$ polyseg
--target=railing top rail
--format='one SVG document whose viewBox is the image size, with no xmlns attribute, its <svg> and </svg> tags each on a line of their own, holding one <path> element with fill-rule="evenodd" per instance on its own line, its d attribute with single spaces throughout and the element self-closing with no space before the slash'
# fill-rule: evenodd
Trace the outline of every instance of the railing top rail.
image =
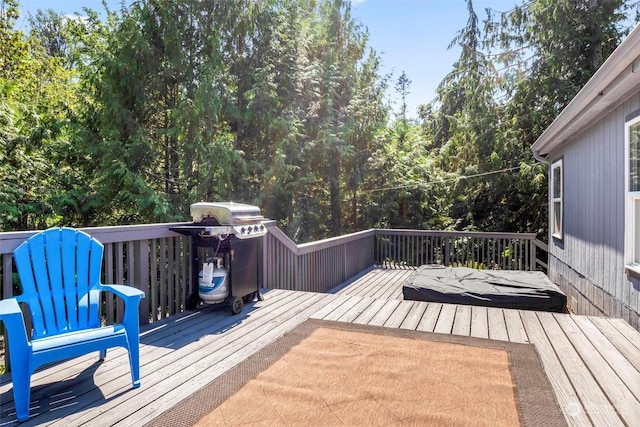
<svg viewBox="0 0 640 427">
<path fill-rule="evenodd" d="M 548 246 L 547 244 L 541 241 L 536 239 L 533 243 L 535 244 L 535 246 L 541 249 L 546 252 L 548 252 L 549 251 Z"/>
<path fill-rule="evenodd" d="M 469 232 L 457 231 L 422 230 L 406 229 L 371 229 L 298 245 L 277 227 L 276 221 L 265 221 L 269 231 L 290 250 L 297 255 L 301 255 L 351 242 L 374 235 L 407 235 L 431 237 L 466 237 L 519 239 L 532 240 L 540 249 L 547 250 L 546 244 L 537 240 L 534 233 Z M 102 243 L 109 243 L 171 237 L 179 236 L 168 229 L 173 226 L 187 224 L 185 223 L 160 223 L 154 224 L 96 227 L 86 227 L 81 229 L 94 237 Z M 21 243 L 38 231 L 0 232 L 0 254 L 11 253 Z"/>
<path fill-rule="evenodd" d="M 375 235 L 375 229 L 371 229 L 340 236 L 324 239 L 319 241 L 306 243 L 304 244 L 298 245 L 298 254 L 301 255 L 328 248 L 356 241 L 367 237 L 371 237 Z"/>
<path fill-rule="evenodd" d="M 422 230 L 408 229 L 375 229 L 376 235 L 408 235 L 432 237 L 466 237 L 489 238 L 508 238 L 532 240 L 536 239 L 536 233 L 516 233 L 494 232 L 479 232 L 457 231 Z"/>
<path fill-rule="evenodd" d="M 288 250 L 289 250 L 293 253 L 297 253 L 298 249 L 297 244 L 285 233 L 278 227 L 276 221 L 271 220 L 264 223 L 268 230 L 268 233 L 272 234 L 275 237 L 286 246 Z"/>
<path fill-rule="evenodd" d="M 270 233 L 285 245 L 290 251 L 296 255 L 302 255 L 317 251 L 341 245 L 362 239 L 370 236 L 374 236 L 375 230 L 373 229 L 357 232 L 341 236 L 333 237 L 313 242 L 301 244 L 297 244 L 275 225 L 275 221 L 269 221 L 264 223 L 266 224 Z"/>
<path fill-rule="evenodd" d="M 174 237 L 180 235 L 169 230 L 169 227 L 185 224 L 186 223 L 160 223 L 156 224 L 129 225 L 121 226 L 91 227 L 80 228 L 104 244 L 108 243 L 141 240 L 157 238 Z M 19 231 L 17 232 L 4 232 L 0 233 L 0 254 L 11 253 L 24 241 L 39 231 Z"/>
</svg>

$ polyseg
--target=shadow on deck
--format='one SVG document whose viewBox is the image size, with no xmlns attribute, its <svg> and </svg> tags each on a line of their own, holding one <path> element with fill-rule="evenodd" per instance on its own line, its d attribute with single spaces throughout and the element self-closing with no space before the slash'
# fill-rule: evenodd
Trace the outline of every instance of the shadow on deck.
<svg viewBox="0 0 640 427">
<path fill-rule="evenodd" d="M 121 426 L 144 425 L 257 351 L 310 318 L 434 332 L 534 344 L 540 356 L 561 408 L 570 425 L 634 425 L 640 417 L 640 334 L 621 319 L 615 319 L 419 302 L 402 300 L 401 285 L 412 269 L 371 269 L 333 290 L 331 294 L 278 290 L 265 291 L 264 300 L 247 304 L 241 314 L 231 316 L 226 306 L 207 306 L 143 327 L 141 334 L 141 388 L 131 388 L 127 354 L 122 348 L 109 351 L 104 362 L 98 363 L 97 354 L 75 359 L 36 372 L 32 379 L 32 417 L 20 426 L 41 425 L 67 427 L 84 425 L 101 426 Z M 1 419 L 0 426 L 16 426 L 10 377 L 6 375 L 0 379 Z"/>
</svg>

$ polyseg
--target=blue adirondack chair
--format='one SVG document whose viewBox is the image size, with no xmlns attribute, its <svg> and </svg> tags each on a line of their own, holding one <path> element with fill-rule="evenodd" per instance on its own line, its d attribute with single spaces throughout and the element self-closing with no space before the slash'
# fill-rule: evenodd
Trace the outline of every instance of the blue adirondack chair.
<svg viewBox="0 0 640 427">
<path fill-rule="evenodd" d="M 0 321 L 4 322 L 8 335 L 8 344 L 16 412 L 19 422 L 29 418 L 30 391 L 31 374 L 41 365 L 98 351 L 100 360 L 106 358 L 106 349 L 118 346 L 125 347 L 128 351 L 133 387 L 140 387 L 139 364 L 139 325 L 138 308 L 144 292 L 126 285 L 106 285 L 100 283 L 103 248 L 102 244 L 82 231 L 69 228 L 52 228 L 34 235 L 14 250 L 14 257 L 23 291 L 21 295 L 0 301 Z M 101 325 L 101 291 L 109 291 L 123 299 L 125 308 L 122 323 L 106 326 Z M 28 330 L 19 303 L 27 304 L 31 319 L 32 329 Z"/>
</svg>

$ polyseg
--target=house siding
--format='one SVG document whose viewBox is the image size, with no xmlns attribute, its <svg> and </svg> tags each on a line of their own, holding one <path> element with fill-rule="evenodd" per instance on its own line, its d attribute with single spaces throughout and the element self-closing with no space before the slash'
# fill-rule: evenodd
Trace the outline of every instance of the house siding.
<svg viewBox="0 0 640 427">
<path fill-rule="evenodd" d="M 549 277 L 567 293 L 570 308 L 579 314 L 614 316 L 624 318 L 636 329 L 640 329 L 640 280 L 626 274 L 624 266 L 624 249 L 625 157 L 624 144 L 625 120 L 628 115 L 640 109 L 640 93 L 636 93 L 580 134 L 560 151 L 549 154 L 550 164 L 562 157 L 563 161 L 563 237 L 560 241 L 549 236 Z"/>
</svg>

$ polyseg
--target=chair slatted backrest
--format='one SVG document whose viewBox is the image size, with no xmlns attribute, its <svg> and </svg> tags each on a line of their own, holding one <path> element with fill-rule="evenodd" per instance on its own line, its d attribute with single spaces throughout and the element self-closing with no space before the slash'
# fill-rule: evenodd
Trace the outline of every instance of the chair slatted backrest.
<svg viewBox="0 0 640 427">
<path fill-rule="evenodd" d="M 14 250 L 14 256 L 23 292 L 17 299 L 29 305 L 33 327 L 33 338 L 52 336 L 60 333 L 100 326 L 100 293 L 99 288 L 103 249 L 102 244 L 82 231 L 69 228 L 52 228 L 34 235 Z"/>
</svg>

